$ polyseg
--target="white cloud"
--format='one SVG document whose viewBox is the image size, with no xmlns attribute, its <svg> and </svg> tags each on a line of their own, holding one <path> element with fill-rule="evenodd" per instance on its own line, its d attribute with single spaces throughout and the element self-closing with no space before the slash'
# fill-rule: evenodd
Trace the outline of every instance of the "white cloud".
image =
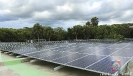
<svg viewBox="0 0 133 76">
<path fill-rule="evenodd" d="M 133 10 L 128 10 L 124 12 L 122 18 L 126 19 L 132 16 L 133 16 Z"/>
<path fill-rule="evenodd" d="M 85 25 L 86 21 L 76 21 L 76 25 Z"/>
<path fill-rule="evenodd" d="M 25 26 L 33 24 L 37 22 L 41 23 L 43 25 L 51 25 L 52 27 L 61 26 L 65 28 L 75 25 L 80 24 L 84 24 L 93 17 L 95 16 L 99 18 L 100 24 L 105 23 L 109 24 L 116 23 L 133 22 L 132 14 L 133 10 L 133 0 L 122 0 L 124 1 L 118 0 L 57 0 L 35 0 L 0 0 L 0 6 L 1 4 L 0 11 L 0 22 L 4 24 L 3 28 L 6 24 L 7 27 L 10 22 L 10 25 L 14 26 L 14 23 L 13 25 L 12 21 L 16 23 L 16 26 L 21 24 L 17 23 L 21 20 L 20 19 L 26 23 L 20 25 L 25 27 Z M 19 25 L 18 27 L 20 27 Z M 26 21 L 27 20 L 29 21 Z"/>
<path fill-rule="evenodd" d="M 34 16 L 33 17 L 35 20 L 40 19 L 48 19 L 50 17 L 51 13 L 48 11 L 44 11 L 40 12 L 35 12 Z"/>
<path fill-rule="evenodd" d="M 66 5 L 60 6 L 55 7 L 57 8 L 57 11 L 62 12 L 72 12 L 73 10 L 70 6 L 69 4 L 64 4 Z"/>
</svg>

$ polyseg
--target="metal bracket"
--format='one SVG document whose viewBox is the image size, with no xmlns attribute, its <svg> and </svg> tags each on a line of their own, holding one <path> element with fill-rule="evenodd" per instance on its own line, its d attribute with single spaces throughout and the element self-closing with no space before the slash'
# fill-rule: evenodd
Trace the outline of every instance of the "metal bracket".
<svg viewBox="0 0 133 76">
<path fill-rule="evenodd" d="M 36 62 L 38 60 L 34 59 L 29 61 L 31 62 L 30 63 Z"/>
<path fill-rule="evenodd" d="M 20 55 L 18 56 L 16 56 L 16 58 L 20 58 L 24 56 Z"/>
<path fill-rule="evenodd" d="M 7 54 L 11 52 L 9 52 L 4 52 L 4 54 Z"/>
<path fill-rule="evenodd" d="M 66 66 L 61 65 L 56 67 L 55 66 L 54 71 L 56 71 Z"/>
<path fill-rule="evenodd" d="M 11 53 L 8 55 L 13 55 L 15 53 Z"/>
<path fill-rule="evenodd" d="M 125 67 L 125 69 L 121 70 L 118 74 L 118 76 L 120 75 L 121 76 L 126 76 L 124 75 L 131 76 L 132 76 L 129 68 L 129 63 L 130 63 L 129 61 Z"/>
</svg>

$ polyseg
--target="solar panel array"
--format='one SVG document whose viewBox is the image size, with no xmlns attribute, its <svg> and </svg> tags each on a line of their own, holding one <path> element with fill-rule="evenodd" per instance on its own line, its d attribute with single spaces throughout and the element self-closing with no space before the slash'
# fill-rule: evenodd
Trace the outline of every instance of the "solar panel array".
<svg viewBox="0 0 133 76">
<path fill-rule="evenodd" d="M 67 42 L 63 41 L 65 42 L 51 42 L 33 43 L 0 43 L 0 49 L 2 50 L 9 51 L 14 53 L 19 54 L 30 57 L 46 61 L 63 65 L 67 66 L 81 69 L 85 70 L 90 71 L 101 73 L 115 74 L 114 73 L 116 72 L 112 72 L 111 69 L 113 62 L 111 62 L 117 60 L 121 61 L 121 68 L 127 64 L 133 56 L 133 50 L 132 52 L 133 46 L 133 44 L 131 43 L 103 43 L 97 42 L 93 43 L 87 42 L 80 43 L 82 42 L 75 43 L 77 42 Z"/>
</svg>

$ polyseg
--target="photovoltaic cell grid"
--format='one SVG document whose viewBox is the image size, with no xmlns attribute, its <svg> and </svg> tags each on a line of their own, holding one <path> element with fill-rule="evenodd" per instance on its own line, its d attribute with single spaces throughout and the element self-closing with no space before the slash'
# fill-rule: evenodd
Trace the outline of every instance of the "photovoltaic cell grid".
<svg viewBox="0 0 133 76">
<path fill-rule="evenodd" d="M 133 56 L 133 50 L 132 52 L 133 47 L 132 43 L 56 43 L 52 44 L 36 43 L 30 44 L 32 43 L 2 43 L 0 46 L 1 50 L 4 50 L 19 54 L 35 58 L 42 60 L 51 62 L 63 65 L 72 67 L 86 70 L 91 71 L 102 73 L 106 73 L 113 74 L 116 72 L 112 72 L 111 69 L 113 62 L 111 62 L 117 60 L 121 61 L 121 66 L 125 65 Z"/>
</svg>

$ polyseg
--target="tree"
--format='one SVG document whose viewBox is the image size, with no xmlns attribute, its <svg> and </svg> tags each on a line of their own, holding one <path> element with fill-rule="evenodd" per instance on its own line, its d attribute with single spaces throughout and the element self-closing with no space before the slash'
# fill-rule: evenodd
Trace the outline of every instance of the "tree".
<svg viewBox="0 0 133 76">
<path fill-rule="evenodd" d="M 73 34 L 73 29 L 72 28 L 68 28 L 67 31 L 68 39 L 71 40 L 69 39 L 74 39 Z"/>
<path fill-rule="evenodd" d="M 98 26 L 98 23 L 99 21 L 97 17 L 93 17 L 91 20 L 92 25 L 94 26 Z"/>
<path fill-rule="evenodd" d="M 72 31 L 75 36 L 76 41 L 78 37 L 78 35 L 80 35 L 82 30 L 82 26 L 80 25 L 75 25 L 77 26 L 73 26 Z"/>
<path fill-rule="evenodd" d="M 92 38 L 93 32 L 94 34 L 94 30 L 93 26 L 83 26 L 83 31 L 82 32 L 84 36 L 84 38 L 86 38 L 87 39 Z"/>
<path fill-rule="evenodd" d="M 37 36 L 39 42 L 39 38 L 42 34 L 43 36 L 43 30 L 42 25 L 38 24 L 40 23 L 35 23 L 37 24 L 34 24 L 33 28 L 33 32 L 35 36 Z"/>
<path fill-rule="evenodd" d="M 53 36 L 54 31 L 52 30 L 54 29 L 49 26 L 45 26 L 44 32 L 46 33 L 44 33 L 45 35 L 48 39 L 50 41 L 52 36 Z"/>
<path fill-rule="evenodd" d="M 124 40 L 124 36 L 119 34 L 114 34 L 114 38 L 118 40 Z"/>
<path fill-rule="evenodd" d="M 52 27 L 48 26 L 43 26 L 38 23 L 36 23 L 33 27 L 29 28 L 30 27 L 25 27 L 20 29 L 4 28 L 0 28 L 0 41 L 3 42 L 23 42 L 27 40 L 25 39 L 31 39 L 38 38 L 39 41 L 39 38 L 44 38 L 50 41 L 51 40 L 56 40 L 73 39 L 92 39 L 96 38 L 101 39 L 112 39 L 123 40 L 125 38 L 133 38 L 133 28 L 129 28 L 129 26 L 133 26 L 133 23 L 118 24 L 106 25 L 101 25 L 97 27 L 94 27 L 94 25 L 96 25 L 97 24 L 93 24 L 93 27 L 90 21 L 89 23 L 89 20 L 86 24 L 86 26 L 76 25 L 72 27 L 67 29 L 67 31 L 65 31 L 62 27 L 58 27 L 53 29 Z M 95 21 L 93 21 L 98 23 L 98 18 L 92 18 L 91 22 L 92 21 L 95 19 L 97 20 Z M 90 24 L 90 26 L 88 25 Z"/>
<path fill-rule="evenodd" d="M 0 41 L 5 42 L 12 42 L 17 40 L 17 36 L 15 32 L 17 30 L 10 28 L 1 28 L 0 31 Z"/>
<path fill-rule="evenodd" d="M 86 22 L 86 26 L 90 26 L 92 24 L 89 22 L 90 21 Z"/>
<path fill-rule="evenodd" d="M 60 27 L 56 27 L 58 28 L 54 28 L 54 36 L 55 36 L 57 41 L 65 39 L 66 35 L 66 31 L 62 29 L 64 28 Z"/>
</svg>

